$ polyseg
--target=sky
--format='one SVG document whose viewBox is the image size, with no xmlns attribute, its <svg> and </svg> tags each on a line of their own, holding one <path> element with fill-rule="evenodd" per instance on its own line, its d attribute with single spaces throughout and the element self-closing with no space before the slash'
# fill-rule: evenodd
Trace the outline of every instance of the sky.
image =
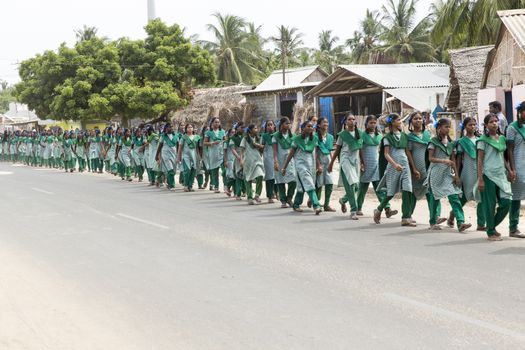
<svg viewBox="0 0 525 350">
<path fill-rule="evenodd" d="M 80 29 L 85 25 L 97 27 L 99 35 L 114 39 L 125 37 L 136 39 L 146 36 L 143 28 L 147 21 L 147 0 L 0 0 L 0 80 L 5 80 L 12 84 L 18 82 L 17 63 L 49 49 L 55 50 L 63 41 L 72 46 L 75 41 L 75 30 Z M 295 27 L 304 34 L 303 41 L 306 47 L 317 47 L 318 33 L 323 30 L 330 30 L 343 41 L 351 37 L 367 9 L 380 9 L 387 0 L 345 1 L 325 0 L 321 2 L 305 1 L 301 2 L 269 0 L 264 1 L 212 0 L 179 1 L 171 0 L 156 0 L 156 15 L 169 25 L 176 23 L 186 28 L 189 34 L 198 34 L 200 39 L 207 40 L 213 39 L 206 29 L 206 24 L 214 23 L 213 13 L 230 14 L 238 15 L 257 25 L 263 25 L 263 36 L 271 36 L 276 34 L 276 28 L 281 25 Z M 428 14 L 432 0 L 419 0 L 417 4 L 418 20 Z M 258 6 L 250 5 L 257 2 Z"/>
</svg>

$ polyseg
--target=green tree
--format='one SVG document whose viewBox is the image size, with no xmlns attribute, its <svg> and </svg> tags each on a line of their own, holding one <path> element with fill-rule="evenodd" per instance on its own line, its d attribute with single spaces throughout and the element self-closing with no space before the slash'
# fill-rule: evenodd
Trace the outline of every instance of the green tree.
<svg viewBox="0 0 525 350">
<path fill-rule="evenodd" d="M 146 27 L 147 39 L 133 41 L 125 38 L 112 42 L 96 37 L 86 38 L 78 41 L 72 49 L 62 44 L 57 52 L 47 51 L 43 54 L 22 62 L 19 72 L 22 81 L 16 87 L 16 95 L 20 101 L 27 104 L 41 117 L 59 119 L 85 120 L 94 119 L 108 119 L 115 115 L 122 117 L 124 126 L 133 117 L 153 118 L 160 115 L 164 115 L 187 104 L 190 98 L 189 90 L 196 85 L 215 83 L 215 69 L 211 56 L 198 45 L 193 45 L 178 25 L 168 26 L 159 20 L 150 22 Z"/>
<path fill-rule="evenodd" d="M 497 15 L 497 11 L 504 10 L 525 8 L 525 0 L 480 0 L 476 1 L 462 0 L 438 0 L 433 3 L 430 10 L 432 19 L 434 23 L 432 30 L 431 37 L 433 42 L 441 53 L 441 58 L 446 60 L 446 50 L 450 48 L 455 48 L 494 44 L 500 27 L 500 21 Z"/>
<path fill-rule="evenodd" d="M 418 23 L 415 22 L 416 8 L 417 0 L 397 0 L 397 3 L 392 0 L 387 0 L 387 4 L 382 7 L 384 25 L 386 29 L 382 36 L 385 45 L 381 49 L 384 53 L 400 63 L 416 62 L 435 61 L 435 51 L 430 41 L 430 36 L 431 22 L 428 16 L 423 19 Z"/>
<path fill-rule="evenodd" d="M 16 100 L 14 96 L 14 90 L 11 86 L 10 87 L 6 81 L 0 80 L 0 113 L 3 113 L 9 110 L 9 103 L 17 101 Z"/>
<path fill-rule="evenodd" d="M 343 63 L 347 63 L 350 59 L 348 55 L 344 51 L 344 46 L 336 45 L 339 40 L 338 36 L 332 36 L 332 30 L 323 30 L 319 35 L 319 50 L 316 51 L 314 55 L 315 57 L 315 62 L 321 66 L 324 70 L 331 74 L 334 70 L 337 65 Z"/>
<path fill-rule="evenodd" d="M 97 36 L 98 28 L 94 27 L 89 27 L 85 25 L 84 25 L 82 29 L 75 30 L 75 34 L 77 39 L 77 41 L 85 41 L 93 39 L 98 37 Z"/>
<path fill-rule="evenodd" d="M 346 44 L 351 50 L 351 59 L 353 63 L 366 64 L 371 63 L 371 57 L 378 52 L 381 44 L 381 39 L 384 29 L 381 23 L 380 14 L 376 11 L 371 11 L 367 9 L 364 19 L 360 21 L 360 26 L 359 30 L 355 31 L 353 37 L 347 40 Z"/>
<path fill-rule="evenodd" d="M 293 27 L 292 28 L 282 25 L 278 29 L 278 35 L 271 38 L 277 47 L 278 56 L 281 63 L 281 67 L 283 76 L 283 85 L 285 85 L 285 72 L 288 67 L 289 61 L 297 62 L 297 54 L 301 47 L 303 43 L 302 39 L 303 34 L 299 33 L 297 28 Z"/>
<path fill-rule="evenodd" d="M 207 29 L 213 33 L 216 41 L 204 41 L 205 48 L 214 54 L 217 68 L 217 73 L 219 80 L 228 83 L 238 83 L 251 82 L 257 79 L 262 73 L 260 69 L 260 64 L 265 61 L 261 55 L 263 42 L 260 32 L 260 28 L 253 25 L 250 27 L 244 19 L 240 17 L 232 15 L 223 15 L 219 13 L 214 13 L 213 16 L 218 21 L 217 25 L 211 24 L 207 24 Z"/>
</svg>

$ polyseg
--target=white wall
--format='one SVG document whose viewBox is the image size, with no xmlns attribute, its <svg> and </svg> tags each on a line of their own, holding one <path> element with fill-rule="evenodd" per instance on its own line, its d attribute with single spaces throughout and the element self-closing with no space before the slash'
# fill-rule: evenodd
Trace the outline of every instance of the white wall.
<svg viewBox="0 0 525 350">
<path fill-rule="evenodd" d="M 482 89 L 478 91 L 478 123 L 481 123 L 486 115 L 489 113 L 489 109 L 488 104 L 493 101 L 497 101 L 501 102 L 503 109 L 502 113 L 505 113 L 505 93 L 503 87 L 497 87 L 495 88 Z"/>
<path fill-rule="evenodd" d="M 525 85 L 517 85 L 512 88 L 512 95 L 513 105 L 515 106 L 520 103 L 520 102 L 525 101 Z M 513 116 L 515 120 L 517 116 L 515 108 L 514 110 L 513 108 Z"/>
</svg>

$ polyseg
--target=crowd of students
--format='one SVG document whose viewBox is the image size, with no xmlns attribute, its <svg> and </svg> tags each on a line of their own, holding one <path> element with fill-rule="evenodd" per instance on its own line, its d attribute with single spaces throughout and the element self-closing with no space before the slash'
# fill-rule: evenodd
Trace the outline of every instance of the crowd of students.
<svg viewBox="0 0 525 350">
<path fill-rule="evenodd" d="M 301 125 L 300 132 L 292 134 L 290 120 L 284 117 L 277 121 L 268 120 L 261 126 L 237 122 L 229 131 L 222 130 L 220 118 L 214 118 L 199 131 L 191 123 L 175 129 L 168 123 L 159 130 L 148 124 L 144 128 L 126 129 L 122 128 L 85 131 L 6 132 L 0 136 L 1 159 L 37 167 L 61 168 L 68 172 L 107 172 L 131 182 L 134 175 L 141 183 L 146 172 L 148 185 L 175 190 L 176 172 L 180 168 L 179 182 L 186 192 L 194 192 L 196 182 L 199 189 L 208 188 L 219 194 L 219 178 L 222 173 L 224 192 L 239 201 L 245 195 L 249 205 L 260 204 L 264 182 L 268 203 L 279 201 L 282 208 L 291 208 L 296 212 L 303 212 L 302 206 L 306 193 L 308 206 L 318 215 L 323 211 L 334 212 L 330 202 L 335 181 L 332 174 L 335 161 L 340 165 L 338 184 L 343 187 L 345 194 L 339 201 L 341 211 L 345 214 L 350 206 L 350 219 L 358 220 L 361 215 L 366 194 L 371 184 L 380 203 L 373 213 L 374 223 L 380 224 L 383 213 L 389 218 L 399 213 L 391 208 L 390 201 L 396 194 L 401 193 L 401 226 L 415 227 L 414 211 L 419 200 L 425 200 L 428 206 L 430 230 L 441 230 L 443 222 L 463 233 L 472 226 L 465 221 L 463 206 L 470 201 L 477 201 L 477 231 L 486 231 L 490 241 L 501 241 L 501 234 L 496 228 L 510 212 L 509 236 L 525 238 L 518 228 L 521 202 L 525 194 L 525 101 L 517 106 L 517 121 L 505 127 L 506 137 L 502 134 L 500 117 L 495 113 L 487 114 L 480 131 L 474 118 L 466 118 L 461 124 L 461 138 L 453 141 L 450 136 L 451 121 L 444 117 L 434 123 L 435 136 L 431 135 L 421 113 L 415 112 L 408 117 L 408 133 L 402 132 L 402 118 L 397 113 L 387 116 L 385 133 L 380 133 L 376 116 L 367 116 L 363 131 L 357 128 L 355 117 L 349 113 L 344 120 L 344 126 L 335 141 L 329 130 L 327 119 L 312 117 Z M 452 209 L 446 218 L 441 216 L 441 199 L 447 198 Z"/>
</svg>

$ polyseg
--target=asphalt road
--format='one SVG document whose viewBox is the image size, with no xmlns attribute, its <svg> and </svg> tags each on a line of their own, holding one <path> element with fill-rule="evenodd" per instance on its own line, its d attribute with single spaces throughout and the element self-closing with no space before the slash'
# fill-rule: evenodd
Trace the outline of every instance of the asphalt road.
<svg viewBox="0 0 525 350">
<path fill-rule="evenodd" d="M 250 206 L 207 191 L 188 193 L 160 190 L 137 183 L 125 183 L 108 175 L 68 174 L 52 170 L 26 168 L 2 163 L 0 167 L 0 349 L 126 349 L 265 349 L 525 349 L 525 285 L 524 270 L 525 240 L 507 239 L 502 242 L 487 242 L 482 233 L 459 234 L 451 230 L 431 233 L 426 226 L 408 230 L 400 227 L 398 219 L 386 220 L 378 227 L 369 216 L 354 223 L 340 213 L 315 215 L 308 211 L 298 214 L 274 205 Z"/>
</svg>

